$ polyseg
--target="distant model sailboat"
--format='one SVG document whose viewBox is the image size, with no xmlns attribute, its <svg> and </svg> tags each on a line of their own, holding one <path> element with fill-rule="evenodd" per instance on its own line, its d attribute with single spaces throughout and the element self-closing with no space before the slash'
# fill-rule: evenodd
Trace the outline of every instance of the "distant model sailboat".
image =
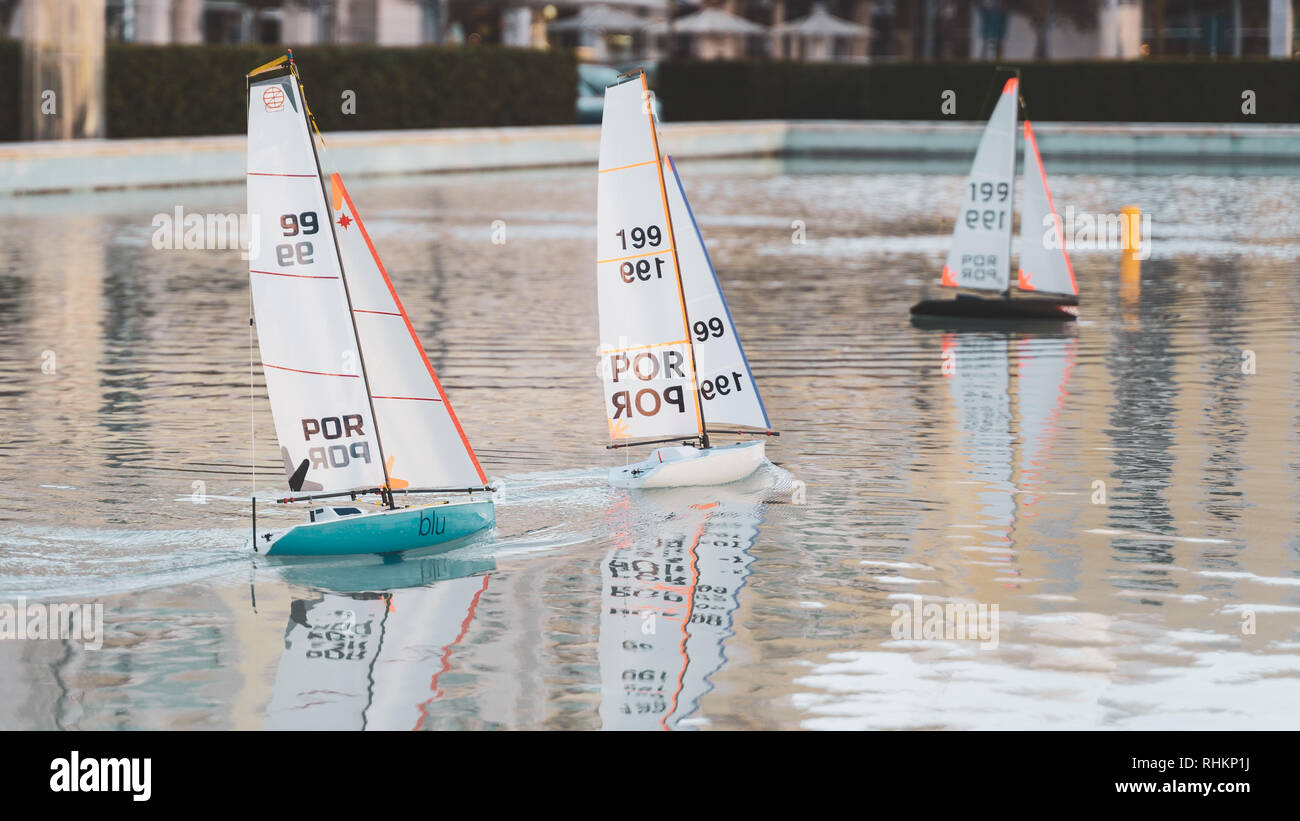
<svg viewBox="0 0 1300 821">
<path fill-rule="evenodd" d="M 911 308 L 912 315 L 996 319 L 1075 320 L 1078 314 L 1078 288 L 1063 236 L 1060 218 L 1055 210 L 1031 123 L 1026 119 L 1023 127 L 1026 147 L 1025 200 L 1021 215 L 1022 244 L 1016 286 L 1022 297 L 1011 299 L 1011 250 L 1017 145 L 1018 78 L 1009 79 L 984 131 L 964 193 L 949 253 L 943 269 L 941 284 L 946 287 L 1001 295 L 995 298 L 959 292 L 953 300 L 924 300 Z"/>
<path fill-rule="evenodd" d="M 336 173 L 324 184 L 311 131 L 314 126 L 290 52 L 248 74 L 248 213 L 259 222 L 248 264 L 262 364 L 291 496 L 277 501 L 285 503 L 349 497 L 354 504 L 313 507 L 309 522 L 294 527 L 276 539 L 253 532 L 270 555 L 324 555 L 396 552 L 445 543 L 495 524 L 491 500 L 397 507 L 393 493 L 455 493 L 488 490 L 485 477 L 344 185 Z M 387 509 L 380 511 L 354 502 L 364 494 L 376 494 Z"/>
<path fill-rule="evenodd" d="M 608 478 L 614 486 L 630 488 L 723 484 L 752 474 L 765 459 L 764 439 L 714 447 L 710 434 L 774 434 L 721 290 L 671 157 L 661 157 L 650 97 L 643 72 L 638 71 L 606 89 L 600 145 L 597 228 L 597 274 L 602 370 L 611 448 L 682 441 L 679 447 L 660 447 L 645 461 L 611 469 Z"/>
</svg>

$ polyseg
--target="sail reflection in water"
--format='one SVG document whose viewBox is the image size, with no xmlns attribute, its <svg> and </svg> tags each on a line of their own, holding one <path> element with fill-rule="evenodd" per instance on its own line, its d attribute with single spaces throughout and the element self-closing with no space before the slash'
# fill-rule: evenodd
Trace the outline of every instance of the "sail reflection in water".
<svg viewBox="0 0 1300 821">
<path fill-rule="evenodd" d="M 1069 334 L 947 333 L 941 339 L 944 366 L 967 466 L 963 470 L 969 482 L 981 486 L 974 496 L 978 503 L 977 518 L 992 527 L 996 543 L 1009 544 L 1017 515 L 1036 502 L 1053 481 L 1041 470 L 1060 430 L 1060 415 L 1068 399 L 1067 385 L 1076 357 L 1076 339 Z"/>
<path fill-rule="evenodd" d="M 325 569 L 304 565 L 287 569 L 284 575 L 321 586 L 333 580 L 355 590 L 366 584 L 384 592 L 325 592 L 293 602 L 282 655 L 264 725 L 265 729 L 418 729 L 424 721 L 428 704 L 440 696 L 439 677 L 448 670 L 451 652 L 466 633 L 496 565 L 492 560 L 455 560 L 429 557 L 359 567 L 334 565 Z"/>
<path fill-rule="evenodd" d="M 724 643 L 731 634 L 740 591 L 749 575 L 754 558 L 750 553 L 763 517 L 759 486 L 769 481 L 764 470 L 745 482 L 710 489 L 710 495 L 700 495 L 699 488 L 647 491 L 628 497 L 626 504 L 661 519 L 662 525 L 625 529 L 622 543 L 608 553 L 602 566 L 603 593 L 598 650 L 602 692 L 600 716 L 602 729 L 639 730 L 687 728 L 701 698 L 713 687 L 709 679 L 725 662 Z"/>
</svg>

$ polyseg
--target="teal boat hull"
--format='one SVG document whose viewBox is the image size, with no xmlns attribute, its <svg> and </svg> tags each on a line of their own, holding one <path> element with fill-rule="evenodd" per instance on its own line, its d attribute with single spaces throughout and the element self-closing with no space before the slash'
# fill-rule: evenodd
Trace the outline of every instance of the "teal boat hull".
<svg viewBox="0 0 1300 821">
<path fill-rule="evenodd" d="M 265 555 L 272 556 L 334 556 L 364 554 L 386 554 L 418 549 L 449 543 L 495 525 L 495 510 L 493 501 L 474 501 L 412 507 L 297 525 L 272 542 Z"/>
</svg>

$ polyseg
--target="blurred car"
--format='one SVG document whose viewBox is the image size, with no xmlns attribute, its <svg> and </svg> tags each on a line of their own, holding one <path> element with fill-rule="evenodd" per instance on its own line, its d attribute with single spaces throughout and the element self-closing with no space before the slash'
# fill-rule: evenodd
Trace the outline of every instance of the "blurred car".
<svg viewBox="0 0 1300 821">
<path fill-rule="evenodd" d="M 617 82 L 621 72 L 618 68 L 594 64 L 578 64 L 577 122 L 581 124 L 601 123 L 605 88 Z M 662 104 L 656 95 L 653 102 L 656 118 L 662 121 L 663 113 Z M 634 69 L 638 66 L 632 65 L 629 70 Z"/>
</svg>

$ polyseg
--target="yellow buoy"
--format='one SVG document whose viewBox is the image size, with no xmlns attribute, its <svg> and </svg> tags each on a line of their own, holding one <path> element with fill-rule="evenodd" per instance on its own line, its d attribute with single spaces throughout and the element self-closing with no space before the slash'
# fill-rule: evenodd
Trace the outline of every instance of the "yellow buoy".
<svg viewBox="0 0 1300 821">
<path fill-rule="evenodd" d="M 1141 210 L 1135 206 L 1126 206 L 1121 209 L 1122 217 L 1121 234 L 1122 239 L 1120 296 L 1123 316 L 1126 324 L 1136 324 L 1138 315 L 1138 303 L 1140 295 L 1140 270 L 1141 266 L 1140 251 L 1142 241 L 1141 230 Z"/>
</svg>

